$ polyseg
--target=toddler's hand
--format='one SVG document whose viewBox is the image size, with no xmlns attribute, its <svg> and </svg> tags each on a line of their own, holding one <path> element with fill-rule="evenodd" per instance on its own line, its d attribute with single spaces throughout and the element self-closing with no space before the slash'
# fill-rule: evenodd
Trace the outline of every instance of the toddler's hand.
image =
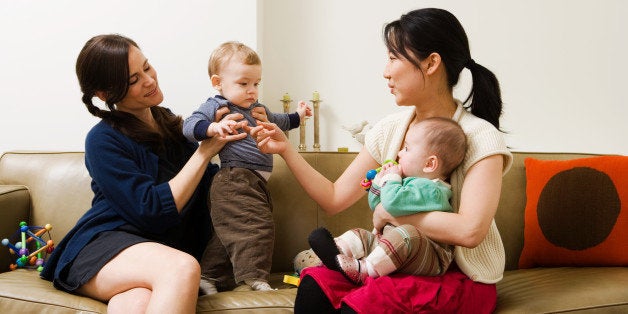
<svg viewBox="0 0 628 314">
<path fill-rule="evenodd" d="M 300 101 L 298 104 L 297 113 L 298 113 L 301 120 L 305 118 L 306 117 L 311 117 L 312 115 L 312 110 L 309 106 L 308 104 L 303 101 Z"/>
<path fill-rule="evenodd" d="M 207 136 L 210 137 L 219 136 L 224 138 L 227 135 L 236 132 L 236 128 L 242 127 L 236 121 L 228 119 L 224 119 L 218 122 L 212 122 L 207 130 Z"/>
</svg>

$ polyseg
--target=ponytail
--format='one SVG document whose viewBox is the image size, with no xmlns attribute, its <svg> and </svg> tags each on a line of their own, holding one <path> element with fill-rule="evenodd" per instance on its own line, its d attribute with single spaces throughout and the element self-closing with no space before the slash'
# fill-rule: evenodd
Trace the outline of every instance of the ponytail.
<svg viewBox="0 0 628 314">
<path fill-rule="evenodd" d="M 499 83 L 496 77 L 490 70 L 479 64 L 475 63 L 473 59 L 470 59 L 465 66 L 470 70 L 472 77 L 472 87 L 468 97 L 463 103 L 465 107 L 470 109 L 471 113 L 489 122 L 498 129 L 500 126 L 499 119 L 502 113 L 502 103 Z"/>
</svg>

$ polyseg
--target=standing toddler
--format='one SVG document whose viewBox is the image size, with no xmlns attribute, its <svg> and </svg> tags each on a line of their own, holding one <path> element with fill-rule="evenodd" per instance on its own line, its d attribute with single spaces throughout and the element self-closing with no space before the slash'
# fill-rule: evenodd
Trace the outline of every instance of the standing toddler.
<svg viewBox="0 0 628 314">
<path fill-rule="evenodd" d="M 272 214 L 272 203 L 267 185 L 273 166 L 273 155 L 260 152 L 254 139 L 250 135 L 243 139 L 226 144 L 219 154 L 221 168 L 212 181 L 209 199 L 210 203 L 213 232 L 201 261 L 201 291 L 206 294 L 214 294 L 219 289 L 229 289 L 243 282 L 254 290 L 272 290 L 268 283 L 274 244 L 274 224 Z M 227 107 L 231 113 L 241 113 L 250 126 L 257 125 L 251 111 L 262 108 L 269 121 L 275 123 L 284 131 L 299 127 L 301 119 L 311 115 L 311 109 L 301 101 L 295 113 L 274 113 L 258 102 L 258 89 L 261 79 L 261 61 L 257 53 L 244 44 L 236 42 L 226 42 L 218 47 L 211 55 L 209 62 L 209 74 L 212 85 L 219 93 L 205 102 L 184 121 L 183 130 L 185 136 L 190 140 L 199 141 L 216 136 L 222 136 L 234 132 L 234 121 L 226 119 L 215 123 L 216 111 L 223 107 Z"/>
</svg>

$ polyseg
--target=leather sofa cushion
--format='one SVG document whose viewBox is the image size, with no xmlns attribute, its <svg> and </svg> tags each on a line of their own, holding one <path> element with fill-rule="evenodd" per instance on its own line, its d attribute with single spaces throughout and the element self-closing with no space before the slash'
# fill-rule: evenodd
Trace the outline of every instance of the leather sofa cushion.
<svg viewBox="0 0 628 314">
<path fill-rule="evenodd" d="M 0 280 L 2 283 L 2 292 L 0 295 L 0 307 L 3 313 L 42 313 L 73 312 L 96 313 L 106 313 L 107 309 L 106 304 L 100 302 L 92 299 L 74 295 L 55 289 L 50 281 L 39 278 L 39 272 L 33 270 L 17 269 L 17 270 L 6 272 L 0 274 Z"/>
<path fill-rule="evenodd" d="M 626 313 L 628 306 L 628 299 L 626 295 L 626 287 L 628 287 L 628 268 L 624 267 L 563 267 L 561 268 L 536 268 L 511 271 L 506 271 L 503 280 L 497 283 L 498 299 L 496 312 L 503 313 L 550 313 L 578 311 L 597 311 L 601 313 Z"/>
<path fill-rule="evenodd" d="M 107 313 L 106 304 L 92 299 L 68 293 L 55 289 L 50 281 L 39 278 L 39 272 L 33 270 L 20 269 L 0 274 L 0 282 L 2 282 L 2 293 L 0 293 L 0 313 L 41 313 L 48 312 L 52 313 L 69 312 L 96 313 Z M 217 295 L 203 296 L 199 297 L 196 313 L 222 313 L 226 311 L 232 313 L 245 312 L 254 308 L 256 313 L 292 313 L 297 289 L 292 286 L 283 283 L 283 273 L 276 273 L 271 275 L 271 285 L 280 289 L 266 292 L 252 291 L 230 291 L 221 293 Z"/>
</svg>

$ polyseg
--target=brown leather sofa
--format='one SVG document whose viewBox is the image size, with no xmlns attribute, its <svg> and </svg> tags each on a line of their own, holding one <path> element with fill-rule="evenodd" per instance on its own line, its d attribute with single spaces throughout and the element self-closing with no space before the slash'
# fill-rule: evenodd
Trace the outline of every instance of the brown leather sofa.
<svg viewBox="0 0 628 314">
<path fill-rule="evenodd" d="M 523 221 L 525 202 L 525 174 L 523 161 L 527 156 L 542 159 L 567 159 L 590 156 L 585 154 L 545 153 L 514 153 L 514 165 L 504 179 L 502 198 L 496 218 L 506 249 L 506 272 L 503 280 L 498 283 L 498 301 L 496 313 L 544 313 L 553 312 L 604 313 L 628 313 L 628 267 L 537 268 L 517 270 L 517 262 L 523 246 Z M 83 152 L 7 152 L 0 157 L 0 239 L 9 237 L 17 230 L 20 220 L 38 226 L 52 224 L 51 236 L 58 242 L 89 206 L 91 201 L 90 179 L 84 165 Z M 298 252 L 308 248 L 306 239 L 312 229 L 324 225 L 336 235 L 349 228 L 359 226 L 370 228 L 371 216 L 365 198 L 349 209 L 335 216 L 326 216 L 299 186 L 281 158 L 275 157 L 275 170 L 269 182 L 272 195 L 276 225 L 276 243 L 274 255 L 272 286 L 279 290 L 269 292 L 237 291 L 224 292 L 199 298 L 197 313 L 292 312 L 296 289 L 282 282 L 283 275 L 293 273 L 292 260 Z M 9 271 L 9 265 L 15 258 L 5 246 L 0 253 L 0 313 L 106 313 L 106 304 L 87 298 L 58 291 L 47 281 L 40 279 L 37 271 L 24 269 Z M 306 159 L 323 174 L 332 180 L 338 177 L 356 155 L 352 153 L 302 153 Z"/>
</svg>

